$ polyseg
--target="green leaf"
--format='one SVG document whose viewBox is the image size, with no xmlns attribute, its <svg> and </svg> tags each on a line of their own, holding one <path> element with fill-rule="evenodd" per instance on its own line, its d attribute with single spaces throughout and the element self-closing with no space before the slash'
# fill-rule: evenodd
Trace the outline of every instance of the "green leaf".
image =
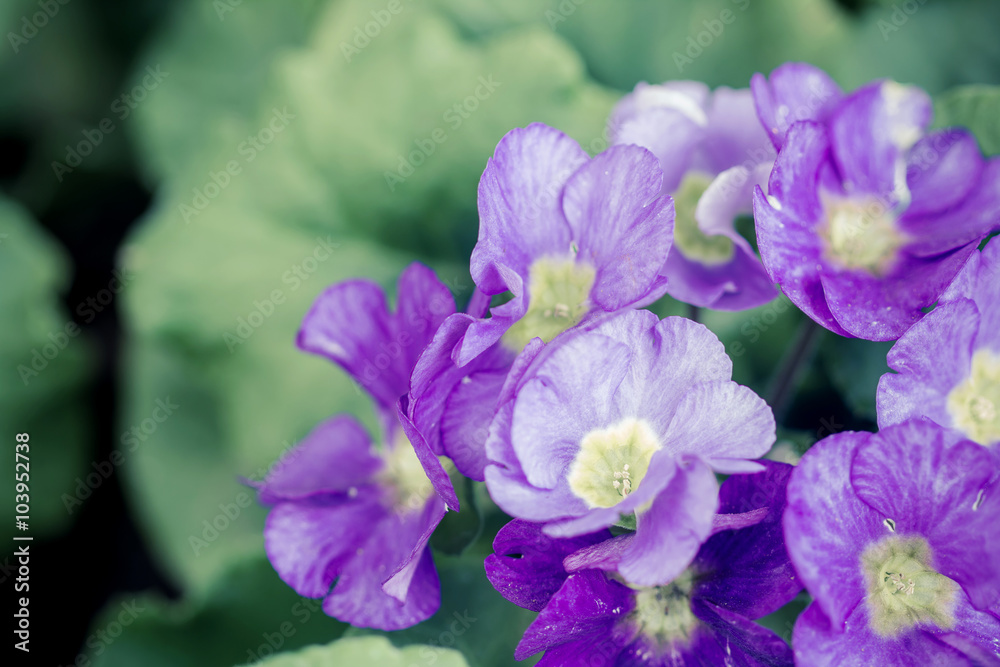
<svg viewBox="0 0 1000 667">
<path fill-rule="evenodd" d="M 138 84 L 147 76 L 147 66 L 157 68 L 167 76 L 125 119 L 142 149 L 147 175 L 153 180 L 180 174 L 209 152 L 232 139 L 231 147 L 235 150 L 255 116 L 274 61 L 282 51 L 303 44 L 308 36 L 309 25 L 323 3 L 312 0 L 292 0 L 278 4 L 241 5 L 236 3 L 188 1 L 174 4 L 172 19 L 145 54 L 140 57 L 133 79 Z"/>
<path fill-rule="evenodd" d="M 260 556 L 237 563 L 228 570 L 203 594 L 179 603 L 172 603 L 155 596 L 123 597 L 110 602 L 96 619 L 84 644 L 84 650 L 94 661 L 95 667 L 176 667 L 214 667 L 255 662 L 282 651 L 292 651 L 311 644 L 326 643 L 341 636 L 348 626 L 322 614 L 321 601 L 300 597 L 279 579 L 265 559 Z"/>
<path fill-rule="evenodd" d="M 349 629 L 345 636 L 360 636 L 379 635 L 386 636 L 394 645 L 402 647 L 414 644 L 453 648 L 461 652 L 471 667 L 509 667 L 513 662 L 514 649 L 535 614 L 507 602 L 492 587 L 485 575 L 482 558 L 469 554 L 458 559 L 435 555 L 435 561 L 441 580 L 442 601 L 440 609 L 432 618 L 409 629 L 390 633 L 354 628 Z M 534 664 L 534 658 L 524 664 Z"/>
<path fill-rule="evenodd" d="M 986 156 L 1000 155 L 1000 86 L 984 86 L 967 86 L 954 89 L 937 99 L 935 105 L 936 127 L 960 126 L 968 128 L 977 138 L 980 148 Z"/>
<path fill-rule="evenodd" d="M 466 258 L 476 238 L 476 193 L 478 180 L 498 141 L 511 129 L 537 121 L 554 125 L 588 146 L 604 147 L 604 122 L 616 96 L 589 83 L 581 60 L 558 36 L 537 27 L 502 31 L 479 42 L 466 41 L 454 24 L 430 6 L 405 3 L 402 12 L 371 38 L 359 39 L 360 27 L 372 21 L 370 3 L 356 0 L 332 4 L 317 25 L 313 47 L 281 60 L 273 100 L 298 114 L 290 130 L 301 137 L 300 144 L 325 181 L 335 188 L 351 227 L 393 245 L 433 255 Z"/>
<path fill-rule="evenodd" d="M 283 654 L 261 662 L 262 667 L 334 667 L 338 666 L 407 667 L 418 664 L 432 664 L 444 667 L 467 667 L 468 665 L 460 653 L 452 650 L 413 645 L 400 650 L 396 648 L 387 640 L 381 637 L 355 637 L 341 639 L 326 646 L 309 648 L 294 654 Z"/>
<path fill-rule="evenodd" d="M 876 419 L 876 398 L 878 382 L 883 374 L 890 372 L 885 359 L 894 342 L 875 342 L 838 336 L 824 336 L 820 349 L 820 358 L 831 380 L 849 408 L 858 416 L 873 420 Z"/>
<path fill-rule="evenodd" d="M 371 38 L 361 28 L 373 21 L 371 4 L 360 0 L 331 3 L 299 1 L 274 12 L 232 11 L 221 23 L 208 4 L 191 2 L 179 10 L 176 22 L 139 61 L 159 63 L 170 75 L 135 113 L 137 134 L 155 178 L 165 178 L 175 205 L 212 197 L 217 177 L 227 194 L 267 216 L 316 230 L 350 231 L 429 256 L 460 258 L 464 263 L 476 237 L 476 185 L 487 160 L 500 138 L 510 129 L 539 120 L 558 127 L 597 151 L 605 146 L 604 123 L 616 95 L 588 82 L 582 62 L 560 37 L 540 28 L 505 30 L 478 43 L 465 40 L 458 27 L 430 3 L 409 3 Z M 227 164 L 240 172 L 231 178 L 225 175 Z"/>
<path fill-rule="evenodd" d="M 477 498 L 477 487 L 484 487 L 485 485 L 464 477 L 454 472 L 451 477 L 461 508 L 460 512 L 448 512 L 431 537 L 431 544 L 433 548 L 449 555 L 460 555 L 479 538 L 482 533 L 484 520 L 482 507 Z"/>
<path fill-rule="evenodd" d="M 30 507 L 29 534 L 38 537 L 52 535 L 64 529 L 81 503 L 104 479 L 99 474 L 92 485 L 79 479 L 86 477 L 90 445 L 86 435 L 90 418 L 84 406 L 85 382 L 90 371 L 91 348 L 86 336 L 63 309 L 58 294 L 67 287 L 69 270 L 68 259 L 56 241 L 34 223 L 24 211 L 11 202 L 0 197 L 0 319 L 5 325 L 0 341 L 0 364 L 5 370 L 0 376 L 0 427 L 12 453 L 15 433 L 29 433 L 28 466 Z M 15 480 L 12 472 L 0 477 L 0 496 L 9 499 L 0 510 L 0 520 L 12 527 L 15 515 Z"/>
</svg>

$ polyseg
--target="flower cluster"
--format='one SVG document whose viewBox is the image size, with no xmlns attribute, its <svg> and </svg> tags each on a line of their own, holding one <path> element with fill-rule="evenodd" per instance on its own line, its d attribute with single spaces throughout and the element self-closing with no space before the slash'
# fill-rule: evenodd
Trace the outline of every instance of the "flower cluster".
<svg viewBox="0 0 1000 667">
<path fill-rule="evenodd" d="M 593 158 L 559 130 L 536 123 L 507 133 L 486 165 L 479 187 L 479 234 L 469 267 L 476 287 L 464 313 L 429 268 L 414 263 L 400 278 L 392 312 L 380 287 L 360 279 L 333 286 L 319 297 L 303 323 L 298 346 L 336 362 L 372 396 L 378 416 L 379 445 L 348 415 L 327 420 L 278 462 L 257 490 L 271 509 L 265 530 L 266 552 L 281 578 L 302 595 L 324 598 L 325 613 L 358 626 L 394 631 L 428 619 L 439 606 L 439 585 L 428 541 L 447 511 L 460 511 L 454 483 L 463 476 L 484 483 L 492 499 L 512 519 L 495 537 L 485 573 L 503 598 L 538 613 L 514 653 L 517 660 L 545 651 L 538 665 L 1000 665 L 1000 242 L 981 244 L 1000 227 L 1000 159 L 984 160 L 971 134 L 958 128 L 929 132 L 931 101 L 921 90 L 881 80 L 846 95 L 823 71 L 791 63 L 753 80 L 750 90 L 709 89 L 693 81 L 638 86 L 611 113 L 612 147 Z M 877 393 L 879 433 L 847 432 L 828 437 L 807 451 L 797 466 L 764 460 L 776 440 L 776 420 L 764 399 L 732 379 L 733 366 L 716 334 L 691 318 L 660 317 L 643 308 L 667 294 L 697 307 L 737 311 L 776 298 L 776 285 L 811 319 L 839 335 L 896 342 Z M 804 587 L 812 601 L 795 624 L 792 646 L 755 620 L 786 606 Z M 760 253 L 737 227 L 752 212 Z"/>
</svg>

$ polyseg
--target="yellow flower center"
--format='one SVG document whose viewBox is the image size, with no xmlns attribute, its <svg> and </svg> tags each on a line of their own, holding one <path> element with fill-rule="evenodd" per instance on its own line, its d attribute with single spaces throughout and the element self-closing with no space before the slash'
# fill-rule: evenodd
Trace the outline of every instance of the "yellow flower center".
<svg viewBox="0 0 1000 667">
<path fill-rule="evenodd" d="M 648 469 L 651 458 L 660 447 L 660 443 L 648 423 L 643 420 L 628 418 L 610 427 L 589 432 L 582 440 L 577 454 L 569 468 L 568 481 L 571 490 L 591 507 L 613 507 L 623 500 L 640 484 Z"/>
<path fill-rule="evenodd" d="M 675 208 L 674 244 L 685 257 L 698 261 L 707 266 L 714 266 L 728 263 L 735 255 L 735 247 L 731 239 L 723 235 L 707 235 L 699 228 L 695 213 L 698 202 L 712 181 L 708 175 L 692 171 L 684 177 L 677 191 L 673 194 Z"/>
<path fill-rule="evenodd" d="M 391 446 L 383 446 L 381 453 L 385 465 L 378 475 L 379 481 L 386 487 L 393 489 L 392 502 L 393 509 L 402 514 L 421 510 L 430 496 L 435 493 L 433 486 L 408 439 L 402 429 L 398 429 Z M 447 472 L 453 464 L 444 457 L 439 457 Z"/>
<path fill-rule="evenodd" d="M 876 198 L 870 197 L 860 200 L 833 198 L 826 197 L 823 202 L 825 221 L 820 228 L 820 235 L 825 240 L 827 257 L 834 263 L 844 268 L 865 270 L 874 275 L 882 275 L 887 272 L 896 258 L 898 249 L 904 241 L 903 235 L 897 230 L 893 211 Z"/>
<path fill-rule="evenodd" d="M 1000 357 L 988 349 L 979 349 L 973 356 L 969 376 L 952 390 L 947 397 L 947 408 L 956 428 L 960 429 L 967 437 L 982 445 L 988 445 L 1000 440 Z"/>
<path fill-rule="evenodd" d="M 867 592 L 866 601 L 871 629 L 881 637 L 895 637 L 920 623 L 932 623 L 943 630 L 954 626 L 954 608 L 959 588 L 955 582 L 933 569 L 930 547 L 922 537 L 900 537 L 891 535 L 868 547 L 861 555 L 861 564 Z"/>
<path fill-rule="evenodd" d="M 679 641 L 689 641 L 698 622 L 691 609 L 691 593 L 694 582 L 694 576 L 690 571 L 686 571 L 667 586 L 639 588 L 636 594 L 636 606 L 627 619 L 644 635 L 661 647 Z"/>
<path fill-rule="evenodd" d="M 529 269 L 528 291 L 529 299 L 527 312 L 502 337 L 506 346 L 519 353 L 529 341 L 536 337 L 548 342 L 564 331 L 577 324 L 590 310 L 589 296 L 596 277 L 596 269 L 585 262 L 578 262 L 574 257 L 560 258 L 544 257 L 533 262 Z"/>
</svg>

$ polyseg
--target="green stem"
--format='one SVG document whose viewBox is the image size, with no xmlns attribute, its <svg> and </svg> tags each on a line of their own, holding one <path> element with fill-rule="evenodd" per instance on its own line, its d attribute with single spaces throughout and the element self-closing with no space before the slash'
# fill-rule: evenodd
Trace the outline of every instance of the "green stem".
<svg viewBox="0 0 1000 667">
<path fill-rule="evenodd" d="M 811 360 L 817 344 L 822 327 L 807 316 L 800 325 L 792 345 L 787 351 L 772 379 L 769 387 L 767 401 L 774 413 L 776 422 L 781 425 L 784 421 L 785 417 L 807 361 Z"/>
</svg>

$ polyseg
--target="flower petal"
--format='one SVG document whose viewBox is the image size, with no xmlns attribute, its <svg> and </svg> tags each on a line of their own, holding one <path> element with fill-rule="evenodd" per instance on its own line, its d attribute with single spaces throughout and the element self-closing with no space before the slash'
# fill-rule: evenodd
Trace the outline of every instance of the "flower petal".
<svg viewBox="0 0 1000 667">
<path fill-rule="evenodd" d="M 907 159 L 907 181 L 911 195 L 911 200 L 906 212 L 908 217 L 917 217 L 941 212 L 961 203 L 979 182 L 984 165 L 975 137 L 965 129 L 951 128 L 929 133 L 914 145 Z"/>
<path fill-rule="evenodd" d="M 878 384 L 877 405 L 878 422 L 881 429 L 909 418 L 924 416 L 943 426 L 951 427 L 952 420 L 947 408 L 947 397 L 951 390 L 968 376 L 971 366 L 973 342 L 980 327 L 979 313 L 972 301 L 964 299 L 939 306 L 907 330 L 890 351 L 887 358 L 888 366 L 896 372 L 883 375 Z M 939 341 L 948 341 L 948 345 L 941 345 Z"/>
<path fill-rule="evenodd" d="M 932 113 L 932 103 L 925 91 L 913 86 L 903 86 L 891 81 L 877 81 L 859 89 L 846 98 L 829 120 L 833 152 L 846 190 L 850 193 L 872 193 L 892 202 L 908 200 L 904 159 L 906 153 L 917 141 L 930 121 Z"/>
<path fill-rule="evenodd" d="M 384 511 L 378 500 L 377 490 L 369 489 L 350 501 L 334 502 L 316 499 L 308 501 L 280 503 L 269 512 L 264 530 L 265 550 L 269 560 L 283 581 L 299 594 L 307 597 L 318 598 L 327 594 L 334 580 L 367 541 L 371 533 L 371 526 L 383 519 Z"/>
<path fill-rule="evenodd" d="M 445 320 L 419 358 L 413 370 L 410 387 L 409 415 L 435 454 L 445 454 L 443 442 L 445 413 L 450 396 L 465 378 L 477 372 L 494 373 L 506 372 L 514 355 L 498 344 L 464 366 L 458 366 L 452 358 L 452 352 L 465 335 L 470 325 L 477 320 L 467 314 L 455 314 Z M 455 428 L 454 419 L 462 419 L 463 414 L 448 416 L 452 420 L 448 426 Z"/>
<path fill-rule="evenodd" d="M 900 228 L 915 240 L 905 247 L 908 252 L 920 256 L 931 256 L 957 248 L 970 243 L 977 243 L 993 232 L 1000 230 L 1000 158 L 993 158 L 987 162 L 974 189 L 958 205 L 940 213 L 920 215 L 907 213 L 900 218 Z"/>
<path fill-rule="evenodd" d="M 373 362 L 380 353 L 379 346 L 394 342 L 394 327 L 381 286 L 366 280 L 354 280 L 340 283 L 328 288 L 318 296 L 306 316 L 298 333 L 297 344 L 302 350 L 325 356 L 342 367 L 383 406 L 393 406 L 401 393 L 405 393 L 409 374 L 405 357 L 385 355 L 385 368 L 380 368 Z"/>
<path fill-rule="evenodd" d="M 679 453 L 684 452 L 697 455 L 716 470 L 723 473 L 752 472 L 762 470 L 760 464 L 748 461 L 761 457 L 769 451 L 775 440 L 776 429 L 773 414 L 767 403 L 750 389 L 729 380 L 700 383 L 687 389 L 687 393 L 675 410 L 673 420 L 667 430 L 664 448 Z"/>
<path fill-rule="evenodd" d="M 608 579 L 603 572 L 585 571 L 570 576 L 527 629 L 515 651 L 515 660 L 522 660 L 540 651 L 569 642 L 609 636 L 616 620 L 630 611 L 635 606 L 632 592 L 620 583 Z"/>
<path fill-rule="evenodd" d="M 301 499 L 315 494 L 332 493 L 343 493 L 368 481 L 384 464 L 373 449 L 367 431 L 350 415 L 340 415 L 323 422 L 313 429 L 303 440 L 288 451 L 274 464 L 259 488 L 261 503 L 272 504 L 284 500 Z"/>
<path fill-rule="evenodd" d="M 785 548 L 782 527 L 782 518 L 786 503 L 786 486 L 794 467 L 767 460 L 765 472 L 748 475 L 734 475 L 725 481 L 720 490 L 720 512 L 746 512 L 758 506 L 766 510 L 766 516 L 756 524 L 740 529 L 724 531 L 714 535 L 705 543 L 698 555 L 695 565 L 696 571 L 712 573 L 697 586 L 696 595 L 724 608 L 751 619 L 759 618 L 775 611 L 793 599 L 802 588 Z"/>
<path fill-rule="evenodd" d="M 588 156 L 574 140 L 557 130 L 539 123 L 512 130 L 501 139 L 480 180 L 478 195 L 480 222 L 479 237 L 471 259 L 471 272 L 476 285 L 487 294 L 498 294 L 510 288 L 490 267 L 496 265 L 508 267 L 526 280 L 532 260 L 547 254 L 568 252 L 571 239 L 571 230 L 562 214 L 560 195 L 567 178 L 588 160 Z"/>
<path fill-rule="evenodd" d="M 890 534 L 883 522 L 885 517 L 860 500 L 850 486 L 851 464 L 856 449 L 873 437 L 871 433 L 843 432 L 828 437 L 815 444 L 803 457 L 789 480 L 783 523 L 787 549 L 800 579 L 835 626 L 840 627 L 866 594 L 861 568 L 861 553 L 869 544 Z"/>
<path fill-rule="evenodd" d="M 407 628 L 429 618 L 440 607 L 440 587 L 430 550 L 425 547 L 416 558 L 416 567 L 406 576 L 409 580 L 404 604 L 382 589 L 387 577 L 399 570 L 400 565 L 408 563 L 415 545 L 419 544 L 426 527 L 423 512 L 411 512 L 405 515 L 390 513 L 378 525 L 364 524 L 371 537 L 356 558 L 351 559 L 343 569 L 331 594 L 325 599 L 323 607 L 325 613 L 356 626 L 388 630 Z"/>
<path fill-rule="evenodd" d="M 883 516 L 894 521 L 896 533 L 921 535 L 927 539 L 938 571 L 962 585 L 977 608 L 986 609 L 1000 599 L 1000 522 L 996 519 L 1000 506 L 1000 497 L 990 483 L 1000 472 L 995 459 L 985 448 L 970 441 L 955 442 L 958 437 L 927 420 L 913 420 L 884 429 L 858 448 L 852 468 L 851 480 L 858 497 Z"/>
<path fill-rule="evenodd" d="M 666 433 L 674 416 L 691 386 L 704 382 L 730 380 L 732 373 L 732 363 L 718 337 L 703 325 L 681 317 L 669 317 L 659 320 L 649 311 L 634 311 L 624 313 L 601 324 L 593 332 L 626 344 L 632 351 L 631 363 L 615 398 L 619 411 L 624 415 L 635 416 L 647 420 L 659 435 Z"/>
<path fill-rule="evenodd" d="M 467 477 L 480 481 L 484 481 L 484 469 L 488 462 L 485 449 L 490 424 L 496 411 L 498 397 L 507 375 L 507 368 L 470 373 L 457 384 L 447 400 L 441 423 L 442 441 L 445 453 L 451 458 L 460 472 Z"/>
<path fill-rule="evenodd" d="M 637 513 L 637 528 L 635 537 L 623 552 L 618 567 L 619 573 L 630 583 L 642 586 L 658 586 L 667 584 L 681 574 L 693 560 L 702 544 L 710 535 L 715 511 L 718 505 L 718 483 L 712 470 L 696 457 L 686 457 L 678 467 L 678 472 L 665 489 L 658 494 L 649 509 Z"/>
<path fill-rule="evenodd" d="M 891 273 L 885 276 L 875 276 L 863 270 L 847 270 L 822 275 L 821 280 L 829 308 L 840 325 L 851 335 L 868 340 L 885 341 L 897 339 L 924 315 L 923 309 L 932 305 L 954 277 L 971 253 L 975 252 L 975 245 L 969 245 L 947 255 L 924 259 L 902 253 Z"/>
<path fill-rule="evenodd" d="M 643 110 L 620 124 L 614 134 L 614 143 L 620 145 L 633 144 L 647 149 L 653 153 L 658 160 L 662 171 L 662 188 L 664 192 L 672 192 L 677 189 L 685 172 L 689 169 L 693 155 L 705 136 L 705 128 L 683 110 L 673 107 L 655 107 Z"/>
<path fill-rule="evenodd" d="M 444 502 L 447 510 L 460 511 L 460 505 L 451 480 L 440 461 L 430 447 L 427 441 L 421 432 L 406 413 L 406 397 L 402 397 L 397 407 L 397 414 L 400 424 L 422 467 L 437 494 Z"/>
<path fill-rule="evenodd" d="M 696 597 L 692 602 L 692 609 L 697 617 L 710 630 L 717 655 L 711 664 L 724 665 L 728 664 L 750 667 L 793 667 L 793 656 L 791 648 L 784 640 L 772 631 L 757 624 L 743 616 Z M 707 660 L 709 653 L 702 642 L 691 651 L 702 660 Z"/>
<path fill-rule="evenodd" d="M 409 591 L 420 565 L 422 556 L 427 548 L 430 537 L 445 515 L 448 508 L 440 499 L 431 498 L 425 504 L 417 516 L 408 518 L 416 523 L 415 529 L 419 529 L 420 533 L 409 554 L 390 576 L 382 583 L 382 591 L 405 604 Z"/>
<path fill-rule="evenodd" d="M 658 161 L 649 151 L 637 146 L 613 146 L 578 169 L 567 181 L 562 200 L 563 209 L 579 246 L 578 261 L 584 261 L 595 267 L 597 274 L 589 298 L 606 311 L 613 311 L 630 305 L 646 297 L 664 263 L 672 242 L 674 216 L 673 199 L 660 193 L 663 176 Z"/>
<path fill-rule="evenodd" d="M 485 559 L 486 574 L 491 583 L 504 598 L 521 607 L 540 612 L 569 576 L 562 564 L 564 558 L 581 549 L 603 541 L 611 537 L 607 531 L 568 539 L 554 539 L 541 532 L 541 525 L 516 519 L 501 528 L 493 542 L 494 553 Z"/>
<path fill-rule="evenodd" d="M 773 162 L 776 154 L 767 134 L 757 116 L 752 92 L 748 89 L 734 89 L 719 86 L 713 93 L 708 110 L 708 125 L 705 139 L 701 147 L 712 173 L 719 173 L 739 165 L 748 166 L 766 162 Z"/>
<path fill-rule="evenodd" d="M 796 121 L 813 120 L 824 121 L 844 96 L 841 89 L 824 71 L 805 63 L 787 63 L 772 71 L 769 80 L 759 73 L 751 78 L 751 87 L 759 119 L 770 136 L 775 147 L 781 149 L 787 132 Z"/>
<path fill-rule="evenodd" d="M 793 644 L 797 664 L 815 667 L 909 667 L 916 665 L 933 665 L 937 667 L 969 667 L 970 663 L 962 654 L 918 630 L 905 633 L 897 638 L 886 638 L 876 635 L 869 629 L 865 605 L 859 605 L 846 623 L 846 628 L 840 624 L 832 623 L 824 614 L 819 604 L 813 602 L 797 619 L 793 632 Z"/>
<path fill-rule="evenodd" d="M 575 455 L 582 439 L 590 430 L 613 423 L 617 419 L 611 413 L 610 398 L 628 370 L 630 355 L 628 347 L 599 334 L 591 333 L 584 336 L 573 337 L 555 349 L 538 370 L 536 375 L 521 388 L 515 403 L 511 433 L 513 447 L 529 481 L 536 487 L 553 488 Z"/>
<path fill-rule="evenodd" d="M 392 415 L 397 398 L 407 392 L 411 372 L 418 356 L 430 341 L 441 322 L 454 311 L 454 302 L 448 289 L 438 281 L 432 270 L 418 263 L 413 263 L 401 275 L 398 282 L 398 304 L 396 313 L 389 315 L 384 294 L 379 286 L 367 280 L 348 281 L 328 288 L 316 300 L 304 319 L 297 340 L 299 347 L 306 351 L 325 356 L 341 366 L 373 396 L 387 415 Z"/>
</svg>

